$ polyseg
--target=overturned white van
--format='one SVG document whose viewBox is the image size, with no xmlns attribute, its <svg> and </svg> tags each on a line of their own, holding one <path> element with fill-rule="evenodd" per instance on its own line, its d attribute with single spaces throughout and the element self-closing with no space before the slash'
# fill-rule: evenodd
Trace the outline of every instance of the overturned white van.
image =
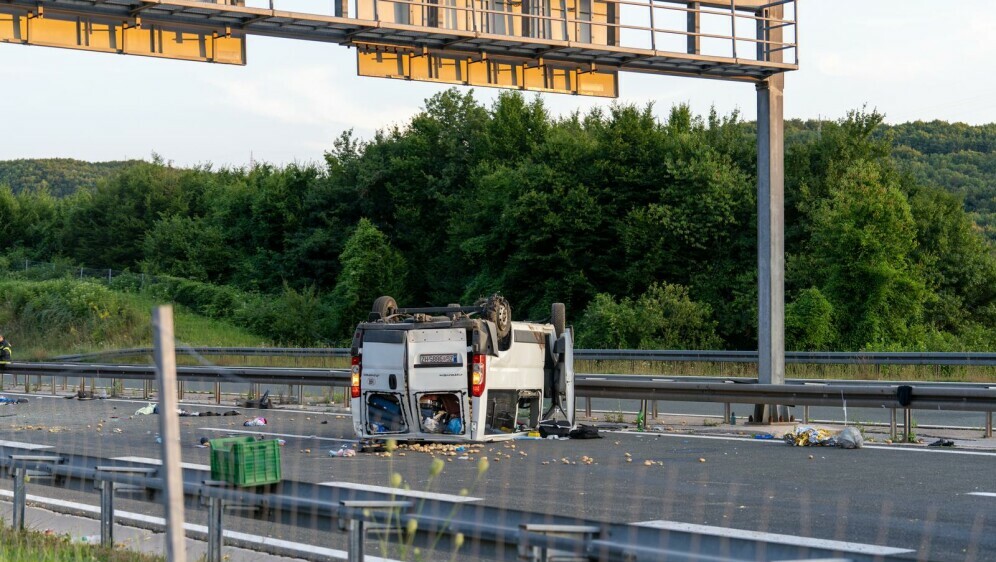
<svg viewBox="0 0 996 562">
<path fill-rule="evenodd" d="M 367 321 L 358 324 L 352 340 L 351 406 L 354 429 L 357 437 L 448 442 L 508 439 L 534 429 L 544 420 L 559 419 L 575 425 L 575 407 L 572 332 L 566 326 L 564 305 L 553 303 L 549 323 L 511 321 L 511 308 L 503 297 L 494 295 L 473 306 L 450 305 L 445 307 L 399 308 L 392 297 L 377 298 Z"/>
</svg>

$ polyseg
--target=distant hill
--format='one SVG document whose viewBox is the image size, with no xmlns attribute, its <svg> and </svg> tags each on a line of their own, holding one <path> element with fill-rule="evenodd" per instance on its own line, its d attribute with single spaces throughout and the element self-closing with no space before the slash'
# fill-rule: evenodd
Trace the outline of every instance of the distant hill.
<svg viewBox="0 0 996 562">
<path fill-rule="evenodd" d="M 996 123 L 977 126 L 939 121 L 925 122 L 920 121 L 887 127 L 894 140 L 894 157 L 902 169 L 912 174 L 921 183 L 938 186 L 958 195 L 964 199 L 965 208 L 990 239 L 996 241 Z"/>
<path fill-rule="evenodd" d="M 61 197 L 74 193 L 80 189 L 95 185 L 98 181 L 113 175 L 123 169 L 141 161 L 137 160 L 101 162 L 93 163 L 72 159 L 56 158 L 54 159 L 25 159 L 0 161 L 0 185 L 8 185 L 15 194 L 27 190 L 45 188 L 52 196 Z"/>
</svg>

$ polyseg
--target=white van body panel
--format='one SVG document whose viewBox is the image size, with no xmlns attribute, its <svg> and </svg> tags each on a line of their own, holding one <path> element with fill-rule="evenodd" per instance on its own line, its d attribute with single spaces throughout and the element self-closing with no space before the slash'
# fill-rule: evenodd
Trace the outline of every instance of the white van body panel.
<svg viewBox="0 0 996 562">
<path fill-rule="evenodd" d="M 423 323 L 389 324 L 372 322 L 359 324 L 353 350 L 360 360 L 360 396 L 351 400 L 354 430 L 359 438 L 386 438 L 443 442 L 492 441 L 514 438 L 534 428 L 542 418 L 546 391 L 556 372 L 567 372 L 568 395 L 573 402 L 573 365 L 563 366 L 562 360 L 573 361 L 572 353 L 562 353 L 563 359 L 555 364 L 556 356 L 550 354 L 557 341 L 553 325 L 530 322 L 511 322 L 511 334 L 494 349 L 496 340 L 487 336 L 488 326 L 477 320 L 447 322 L 435 320 Z M 472 396 L 471 376 L 475 356 L 485 364 L 485 384 L 481 396 Z M 565 344 L 570 348 L 569 333 Z M 573 423 L 572 406 L 569 421 Z"/>
</svg>

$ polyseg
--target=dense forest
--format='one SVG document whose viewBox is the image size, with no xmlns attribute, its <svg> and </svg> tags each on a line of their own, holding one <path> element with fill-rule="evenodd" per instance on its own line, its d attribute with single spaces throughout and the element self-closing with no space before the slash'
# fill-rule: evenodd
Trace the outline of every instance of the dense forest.
<svg viewBox="0 0 996 562">
<path fill-rule="evenodd" d="M 26 259 L 156 274 L 161 295 L 213 316 L 225 317 L 285 344 L 341 344 L 378 295 L 391 294 L 401 303 L 436 304 L 472 301 L 498 290 L 510 299 L 516 318 L 544 319 L 552 301 L 564 301 L 582 347 L 756 349 L 756 174 L 754 125 L 734 115 L 694 116 L 686 105 L 672 108 L 666 121 L 655 118 L 651 107 L 620 106 L 552 119 L 540 99 L 507 92 L 487 108 L 470 95 L 452 89 L 433 97 L 409 123 L 362 140 L 347 132 L 334 141 L 321 165 L 257 166 L 246 169 L 177 168 L 161 161 L 131 163 L 64 196 L 12 175 L 9 161 L 0 165 L 9 187 L 0 188 L 0 235 L 5 244 L 0 264 L 10 271 Z M 881 114 L 860 110 L 833 122 L 791 121 L 786 126 L 786 337 L 789 350 L 996 350 L 996 252 L 991 239 L 996 198 L 994 128 L 930 123 L 885 127 Z M 34 161 L 37 178 L 48 161 Z"/>
<path fill-rule="evenodd" d="M 0 161 L 0 184 L 10 187 L 15 194 L 25 191 L 44 191 L 54 196 L 60 197 L 72 194 L 81 189 L 94 188 L 99 181 L 104 180 L 117 173 L 126 167 L 138 163 L 138 161 L 119 161 L 92 163 L 73 159 L 20 159 L 18 160 Z"/>
</svg>

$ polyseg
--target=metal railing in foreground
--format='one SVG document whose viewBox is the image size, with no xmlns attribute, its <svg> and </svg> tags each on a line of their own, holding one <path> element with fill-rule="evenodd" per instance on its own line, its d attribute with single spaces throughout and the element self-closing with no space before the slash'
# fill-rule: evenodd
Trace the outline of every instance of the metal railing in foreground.
<svg viewBox="0 0 996 562">
<path fill-rule="evenodd" d="M 411 501 L 399 501 L 392 494 L 368 490 L 345 492 L 327 487 L 316 493 L 313 485 L 288 482 L 285 487 L 300 492 L 296 494 L 250 492 L 219 482 L 200 480 L 190 469 L 185 474 L 184 495 L 187 505 L 208 505 L 208 562 L 222 561 L 224 505 L 256 508 L 256 517 L 319 529 L 337 529 L 348 532 L 349 561 L 362 561 L 366 533 L 373 528 L 390 531 L 379 536 L 396 539 L 404 536 L 405 529 L 416 528 L 416 545 L 438 541 L 444 551 L 456 548 L 456 534 L 462 534 L 466 543 L 461 555 L 485 554 L 499 559 L 541 561 L 556 553 L 574 560 L 626 561 L 659 560 L 722 560 L 731 561 L 823 559 L 890 562 L 899 559 L 892 556 L 774 542 L 760 538 L 749 539 L 653 528 L 631 524 L 598 521 L 468 503 L 456 503 L 443 500 L 420 501 L 417 511 Z M 23 530 L 27 483 L 49 479 L 64 487 L 83 489 L 92 484 L 101 490 L 100 512 L 102 544 L 113 544 L 114 491 L 139 491 L 147 501 L 154 501 L 162 494 L 163 480 L 157 469 L 90 457 L 70 459 L 60 455 L 22 455 L 0 452 L 0 466 L 14 477 L 14 526 Z"/>
</svg>

